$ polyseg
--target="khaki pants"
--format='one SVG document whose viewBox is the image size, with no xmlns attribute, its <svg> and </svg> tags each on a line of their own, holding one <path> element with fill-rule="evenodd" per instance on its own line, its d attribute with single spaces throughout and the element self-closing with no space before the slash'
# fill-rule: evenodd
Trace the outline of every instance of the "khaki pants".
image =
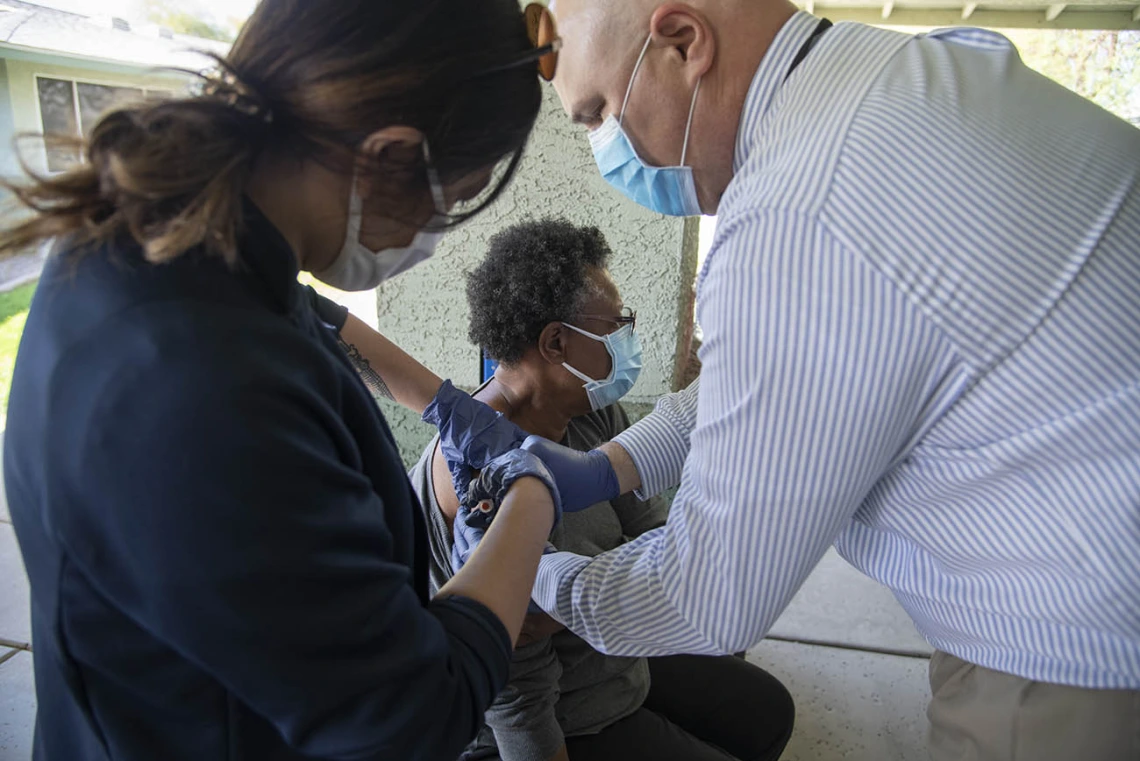
<svg viewBox="0 0 1140 761">
<path fill-rule="evenodd" d="M 931 757 L 936 761 L 1140 761 L 1140 690 L 1094 690 L 1031 681 L 972 664 L 945 653 L 936 651 L 929 665 L 932 699 L 928 709 Z"/>
</svg>

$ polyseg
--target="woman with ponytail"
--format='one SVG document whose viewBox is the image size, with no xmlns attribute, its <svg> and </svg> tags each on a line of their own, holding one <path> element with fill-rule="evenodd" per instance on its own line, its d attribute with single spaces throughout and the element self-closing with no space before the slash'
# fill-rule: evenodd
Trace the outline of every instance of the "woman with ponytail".
<svg viewBox="0 0 1140 761">
<path fill-rule="evenodd" d="M 32 214 L 0 234 L 0 255 L 50 242 L 53 251 L 34 300 L 16 366 L 4 450 L 4 471 L 11 512 L 31 583 L 38 706 L 34 758 L 47 761 L 255 759 L 454 759 L 480 727 L 484 711 L 504 682 L 540 555 L 558 510 L 547 472 L 523 453 L 488 466 L 470 493 L 494 497 L 499 513 L 469 564 L 429 600 L 426 532 L 389 429 L 327 324 L 344 324 L 296 281 L 302 270 L 343 289 L 366 289 L 429 256 L 438 235 L 491 204 L 513 175 L 542 98 L 535 70 L 551 60 L 513 0 L 263 0 L 229 54 L 194 96 L 124 108 L 105 116 L 82 144 L 84 160 L 65 174 L 31 178 L 7 188 Z M 500 420 L 391 346 L 391 362 L 377 369 L 395 397 L 430 414 L 477 467 L 515 433 Z"/>
</svg>

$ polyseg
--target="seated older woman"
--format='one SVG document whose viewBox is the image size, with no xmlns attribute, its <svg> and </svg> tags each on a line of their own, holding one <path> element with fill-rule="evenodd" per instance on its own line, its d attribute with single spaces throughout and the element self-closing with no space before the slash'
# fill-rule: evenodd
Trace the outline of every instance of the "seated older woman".
<svg viewBox="0 0 1140 761">
<path fill-rule="evenodd" d="M 540 612 L 532 615 L 515 655 L 510 683 L 486 715 L 487 727 L 467 752 L 467 758 L 543 761 L 549 758 L 699 761 L 778 758 L 790 734 L 794 711 L 790 695 L 774 677 L 738 658 L 679 657 L 648 659 L 605 656 Z M 494 377 L 474 395 L 529 432 L 587 451 L 610 439 L 630 424 L 618 400 L 634 383 L 641 361 L 633 313 L 627 308 L 606 268 L 610 251 L 599 230 L 554 220 L 520 224 L 494 237 L 485 261 L 469 276 L 470 338 L 501 363 Z M 590 556 L 606 551 L 665 523 L 668 506 L 660 500 L 641 501 L 629 495 L 565 517 L 550 539 L 556 548 Z M 427 517 L 433 560 L 430 577 L 434 588 L 442 586 L 451 575 L 452 524 L 458 505 L 448 470 L 433 441 L 410 475 Z"/>
</svg>

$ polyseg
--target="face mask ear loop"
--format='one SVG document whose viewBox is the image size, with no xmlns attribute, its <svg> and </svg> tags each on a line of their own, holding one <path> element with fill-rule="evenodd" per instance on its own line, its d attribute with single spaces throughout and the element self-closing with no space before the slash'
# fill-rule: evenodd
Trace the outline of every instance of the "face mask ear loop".
<svg viewBox="0 0 1140 761">
<path fill-rule="evenodd" d="M 596 384 L 602 382 L 591 378 L 567 363 L 565 361 L 562 366 L 575 377 L 587 384 Z"/>
<path fill-rule="evenodd" d="M 696 85 L 691 103 L 684 139 L 684 141 L 680 163 L 680 166 L 685 166 L 688 144 L 689 144 L 691 128 L 693 122 L 696 105 L 703 77 L 697 81 Z"/>
<path fill-rule="evenodd" d="M 606 342 L 605 337 L 597 335 L 567 323 L 562 323 L 564 327 L 597 341 L 604 343 Z"/>
<path fill-rule="evenodd" d="M 359 192 L 358 184 L 359 178 L 359 170 L 354 167 L 350 188 L 350 195 L 348 213 L 348 220 L 346 228 L 346 246 L 350 243 L 358 243 L 362 225 L 363 207 L 363 198 Z"/>
<path fill-rule="evenodd" d="M 623 102 L 619 117 L 619 124 L 622 124 L 624 120 L 624 115 L 636 76 L 643 62 L 652 41 L 652 33 L 647 38 L 647 39 L 636 62 L 635 67 L 631 76 Z"/>
</svg>

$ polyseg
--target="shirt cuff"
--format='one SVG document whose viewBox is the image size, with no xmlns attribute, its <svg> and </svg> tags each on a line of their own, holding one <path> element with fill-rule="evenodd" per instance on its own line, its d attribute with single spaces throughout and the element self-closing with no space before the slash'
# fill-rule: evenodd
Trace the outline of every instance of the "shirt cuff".
<svg viewBox="0 0 1140 761">
<path fill-rule="evenodd" d="M 630 456 L 640 477 L 641 485 L 634 493 L 640 500 L 647 500 L 678 484 L 689 450 L 688 430 L 682 431 L 676 422 L 660 411 L 656 411 L 616 436 L 613 441 L 620 445 Z"/>
<path fill-rule="evenodd" d="M 589 564 L 590 558 L 566 552 L 558 552 L 543 556 L 540 562 L 532 598 L 547 613 L 564 625 L 571 619 L 573 613 L 572 598 L 573 583 L 578 574 Z"/>
</svg>

